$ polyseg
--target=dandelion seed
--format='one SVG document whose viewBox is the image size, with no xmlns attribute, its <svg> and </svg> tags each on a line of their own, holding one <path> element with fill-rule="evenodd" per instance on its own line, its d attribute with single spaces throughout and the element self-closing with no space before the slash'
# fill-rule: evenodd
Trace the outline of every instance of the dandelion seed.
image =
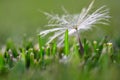
<svg viewBox="0 0 120 80">
<path fill-rule="evenodd" d="M 58 61 L 61 63 L 64 63 L 65 64 L 71 61 L 74 54 L 73 52 L 72 54 L 68 55 L 69 56 L 62 54 L 62 58 Z"/>
<path fill-rule="evenodd" d="M 48 17 L 49 21 L 47 26 L 49 26 L 58 27 L 56 28 L 50 29 L 43 31 L 40 32 L 40 35 L 43 37 L 48 34 L 52 32 L 54 32 L 54 35 L 51 37 L 50 38 L 48 42 L 46 43 L 48 44 L 52 41 L 57 38 L 58 40 L 58 46 L 59 46 L 63 43 L 64 39 L 64 34 L 67 29 L 68 31 L 68 35 L 70 36 L 74 34 L 78 35 L 77 36 L 77 37 L 79 44 L 80 48 L 80 52 L 83 54 L 84 52 L 82 44 L 80 38 L 79 32 L 90 29 L 94 26 L 96 25 L 94 24 L 105 24 L 105 26 L 108 22 L 110 17 L 108 14 L 109 14 L 109 10 L 105 8 L 107 7 L 103 6 L 97 9 L 93 12 L 92 13 L 90 12 L 92 8 L 94 1 L 92 1 L 88 7 L 89 8 L 83 8 L 80 14 L 71 14 L 66 10 L 63 8 L 63 9 L 65 13 L 66 14 L 61 15 L 61 16 L 57 14 L 50 14 L 46 12 L 43 13 Z"/>
</svg>

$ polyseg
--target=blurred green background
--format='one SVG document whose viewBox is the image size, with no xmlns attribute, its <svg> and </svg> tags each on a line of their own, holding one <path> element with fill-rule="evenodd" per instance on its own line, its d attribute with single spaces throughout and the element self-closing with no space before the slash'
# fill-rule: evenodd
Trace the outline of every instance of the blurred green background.
<svg viewBox="0 0 120 80">
<path fill-rule="evenodd" d="M 28 37 L 32 37 L 36 36 L 39 32 L 40 31 L 45 28 L 44 25 L 48 23 L 47 22 L 46 16 L 45 16 L 39 11 L 52 12 L 62 14 L 63 12 L 61 8 L 63 6 L 72 14 L 76 13 L 80 13 L 82 7 L 87 7 L 92 0 L 0 0 L 0 44 L 4 44 L 8 38 L 10 38 L 14 40 L 19 42 L 22 38 L 24 34 L 27 34 Z M 118 38 L 119 38 L 120 22 L 120 8 L 119 10 L 120 4 L 120 0 L 96 0 L 94 6 L 94 8 L 98 9 L 97 8 L 103 5 L 107 5 L 107 6 L 110 10 L 110 14 L 112 18 L 110 20 L 110 25 L 106 26 L 99 25 L 98 27 L 94 28 L 91 30 L 81 34 L 83 37 L 87 37 L 89 39 L 98 39 L 106 35 L 110 37 L 110 39 L 115 40 Z"/>
</svg>

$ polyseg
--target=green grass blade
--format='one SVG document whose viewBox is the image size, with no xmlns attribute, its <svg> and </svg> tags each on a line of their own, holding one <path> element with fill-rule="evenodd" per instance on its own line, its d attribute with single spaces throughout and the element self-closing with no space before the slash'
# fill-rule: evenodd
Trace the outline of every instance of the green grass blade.
<svg viewBox="0 0 120 80">
<path fill-rule="evenodd" d="M 2 70 L 4 66 L 4 59 L 2 54 L 0 52 L 0 70 Z"/>
<path fill-rule="evenodd" d="M 25 62 L 25 57 L 26 59 L 25 55 L 26 57 L 25 52 L 24 48 L 23 47 L 21 55 L 21 59 L 23 62 L 24 64 Z"/>
<path fill-rule="evenodd" d="M 68 55 L 69 51 L 69 47 L 68 36 L 68 30 L 66 30 L 65 35 L 64 48 L 65 46 L 65 55 Z"/>
<path fill-rule="evenodd" d="M 32 51 L 30 54 L 30 66 L 34 67 L 34 53 Z"/>
<path fill-rule="evenodd" d="M 43 58 L 43 47 L 42 49 L 43 46 L 41 36 L 40 35 L 38 36 L 39 40 L 39 46 L 40 52 L 39 50 L 40 58 Z"/>
<path fill-rule="evenodd" d="M 55 55 L 56 53 L 57 47 L 56 43 L 53 43 L 52 54 Z"/>
<path fill-rule="evenodd" d="M 50 46 L 49 45 L 47 46 L 45 51 L 47 52 L 45 52 L 48 57 L 49 55 L 50 57 Z"/>
</svg>

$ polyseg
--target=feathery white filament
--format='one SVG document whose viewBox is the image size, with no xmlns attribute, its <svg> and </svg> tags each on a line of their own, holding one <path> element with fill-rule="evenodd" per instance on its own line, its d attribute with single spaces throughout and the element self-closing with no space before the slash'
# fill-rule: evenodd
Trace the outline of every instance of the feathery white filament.
<svg viewBox="0 0 120 80">
<path fill-rule="evenodd" d="M 106 7 L 104 6 L 103 6 L 94 11 L 95 12 L 90 13 L 91 10 L 94 2 L 93 0 L 90 5 L 89 4 L 88 8 L 83 8 L 80 14 L 76 14 L 72 15 L 67 12 L 67 9 L 66 11 L 63 7 L 63 9 L 65 13 L 65 14 L 61 16 L 57 14 L 51 14 L 44 12 L 44 14 L 48 17 L 49 21 L 47 26 L 54 26 L 58 28 L 55 28 L 47 30 L 40 32 L 40 35 L 43 36 L 47 35 L 48 33 L 55 32 L 53 36 L 52 36 L 48 42 L 49 43 L 56 38 L 59 37 L 58 39 L 60 43 L 57 44 L 61 44 L 64 40 L 64 33 L 68 28 L 68 34 L 69 36 L 73 35 L 76 31 L 76 29 L 80 32 L 82 30 L 86 30 L 90 29 L 96 24 L 108 24 L 106 23 L 110 20 L 107 20 L 111 17 L 107 14 L 109 14 L 109 10 L 104 8 Z"/>
</svg>

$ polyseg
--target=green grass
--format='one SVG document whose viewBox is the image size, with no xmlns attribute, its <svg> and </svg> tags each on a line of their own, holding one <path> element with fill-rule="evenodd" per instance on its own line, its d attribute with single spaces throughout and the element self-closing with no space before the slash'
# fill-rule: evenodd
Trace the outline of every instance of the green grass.
<svg viewBox="0 0 120 80">
<path fill-rule="evenodd" d="M 67 29 L 65 33 L 65 37 L 64 40 L 65 38 L 64 42 L 65 50 L 64 49 L 65 55 L 68 55 L 69 53 L 69 48 L 68 35 L 68 31 Z"/>
<path fill-rule="evenodd" d="M 68 31 L 65 32 L 65 38 L 64 36 L 65 41 L 63 42 L 65 42 L 63 47 L 57 47 L 57 44 L 54 42 L 49 45 L 43 45 L 42 40 L 42 39 L 44 39 L 39 36 L 37 45 L 38 44 L 39 45 L 37 49 L 35 46 L 34 41 L 30 41 L 26 39 L 23 40 L 23 44 L 22 45 L 18 45 L 16 46 L 11 40 L 7 42 L 5 50 L 5 52 L 0 51 L 0 79 L 3 80 L 16 80 L 19 78 L 21 78 L 23 80 L 40 80 L 57 80 L 97 80 L 115 80 L 119 79 L 120 69 L 120 50 L 116 50 L 113 45 L 112 43 L 109 43 L 107 37 L 104 38 L 100 41 L 90 41 L 86 39 L 83 40 L 84 51 L 84 55 L 83 56 L 79 56 L 79 48 L 77 44 L 78 43 L 72 43 L 74 44 L 70 45 L 72 42 L 68 42 Z M 60 62 L 64 57 L 66 55 L 71 57 L 66 58 L 69 59 L 66 63 L 64 59 L 63 62 Z M 64 55 L 61 54 L 65 53 L 64 54 Z"/>
</svg>

